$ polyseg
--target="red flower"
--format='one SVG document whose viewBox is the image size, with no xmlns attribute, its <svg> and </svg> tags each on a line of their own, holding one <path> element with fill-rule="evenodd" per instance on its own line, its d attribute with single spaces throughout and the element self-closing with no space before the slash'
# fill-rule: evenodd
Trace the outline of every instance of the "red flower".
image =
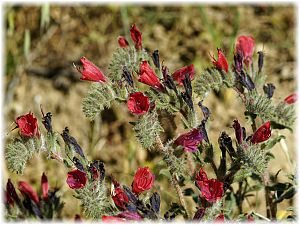
<svg viewBox="0 0 300 225">
<path fill-rule="evenodd" d="M 259 127 L 253 135 L 251 139 L 251 141 L 253 144 L 257 144 L 258 143 L 263 142 L 269 139 L 271 135 L 271 125 L 270 121 L 267 121 L 267 122 L 263 124 L 263 125 Z"/>
<path fill-rule="evenodd" d="M 196 185 L 200 190 L 202 194 L 203 197 L 209 202 L 214 203 L 218 200 L 222 198 L 224 190 L 223 189 L 223 183 L 215 179 L 207 179 L 207 176 L 204 170 L 201 168 L 199 172 L 196 177 Z"/>
<path fill-rule="evenodd" d="M 142 37 L 141 33 L 137 28 L 135 24 L 133 24 L 130 30 L 130 34 L 133 41 L 135 45 L 136 50 L 137 49 L 141 49 L 142 47 Z"/>
<path fill-rule="evenodd" d="M 198 175 L 197 173 L 195 180 L 196 178 L 196 181 L 208 181 L 207 175 L 205 171 L 204 172 L 203 168 L 200 168 L 199 173 L 198 171 Z"/>
<path fill-rule="evenodd" d="M 183 146 L 185 151 L 192 152 L 198 151 L 197 150 L 197 148 L 199 144 L 204 138 L 199 128 L 193 128 L 190 132 L 182 134 L 176 139 L 174 143 L 177 145 L 179 145 Z"/>
<path fill-rule="evenodd" d="M 43 173 L 41 179 L 42 194 L 42 198 L 45 199 L 49 198 L 48 197 L 49 185 L 47 177 L 45 174 L 46 173 Z"/>
<path fill-rule="evenodd" d="M 67 179 L 66 181 L 70 188 L 73 189 L 78 189 L 83 188 L 86 184 L 87 180 L 86 173 L 81 171 L 77 169 L 74 170 L 69 172 L 68 171 Z"/>
<path fill-rule="evenodd" d="M 127 196 L 124 192 L 120 187 L 118 187 L 113 190 L 111 195 L 113 200 L 116 205 L 117 206 L 121 209 L 125 209 L 126 208 L 126 204 L 130 201 L 129 200 Z"/>
<path fill-rule="evenodd" d="M 227 74 L 228 70 L 228 63 L 226 58 L 222 52 L 221 49 L 217 49 L 218 51 L 218 60 L 215 59 L 214 56 L 211 56 L 212 60 L 213 60 L 212 62 L 218 70 L 224 70 Z"/>
<path fill-rule="evenodd" d="M 124 218 L 120 218 L 117 216 L 104 216 L 106 215 L 102 216 L 102 222 L 113 223 L 123 222 L 127 220 Z"/>
<path fill-rule="evenodd" d="M 149 168 L 147 167 L 143 168 L 138 168 L 134 176 L 134 179 L 132 185 L 132 191 L 137 195 L 146 190 L 150 190 L 153 185 L 155 178 L 155 176 L 151 173 Z"/>
<path fill-rule="evenodd" d="M 126 40 L 124 36 L 119 36 L 118 41 L 120 47 L 123 48 L 127 48 L 129 45 L 128 41 Z"/>
<path fill-rule="evenodd" d="M 147 61 L 142 61 L 141 65 L 140 66 L 140 70 L 139 77 L 138 81 L 140 82 L 148 85 L 155 88 L 162 89 L 162 86 L 159 79 L 158 78 L 155 73 L 150 66 Z"/>
<path fill-rule="evenodd" d="M 33 189 L 27 182 L 21 181 L 18 184 L 18 188 L 21 192 L 23 194 L 27 196 L 33 201 L 37 204 L 39 203 L 39 200 L 37 192 L 33 190 Z"/>
<path fill-rule="evenodd" d="M 254 38 L 250 36 L 239 36 L 236 42 L 236 47 L 235 45 L 236 52 L 242 56 L 243 60 L 247 67 L 248 66 L 252 63 L 252 55 L 253 57 L 255 43 L 254 42 Z"/>
<path fill-rule="evenodd" d="M 288 104 L 294 104 L 297 100 L 297 95 L 298 94 L 294 93 L 292 94 L 291 94 L 284 99 L 284 102 Z"/>
<path fill-rule="evenodd" d="M 129 98 L 127 102 L 127 105 L 130 112 L 137 115 L 142 115 L 149 111 L 150 107 L 150 101 L 148 97 L 146 96 L 141 92 L 137 92 L 130 94 Z"/>
<path fill-rule="evenodd" d="M 183 67 L 175 71 L 172 75 L 173 79 L 177 81 L 181 86 L 183 85 L 183 81 L 185 78 L 185 74 L 188 74 L 189 75 L 191 80 L 193 80 L 195 75 L 195 71 L 194 66 L 192 63 L 191 65 Z"/>
<path fill-rule="evenodd" d="M 29 111 L 29 113 L 25 115 L 19 116 L 16 120 L 17 127 L 18 127 L 22 136 L 29 137 L 39 136 L 38 125 L 37 119 L 34 117 L 33 113 L 30 113 Z"/>
<path fill-rule="evenodd" d="M 106 82 L 106 78 L 102 71 L 99 68 L 86 58 L 81 56 L 80 61 L 83 67 L 83 69 L 76 67 L 76 68 L 82 75 L 81 80 L 85 80 L 97 82 Z"/>
<path fill-rule="evenodd" d="M 222 213 L 216 217 L 214 221 L 214 222 L 221 223 L 225 222 L 225 217 L 223 213 Z"/>
</svg>

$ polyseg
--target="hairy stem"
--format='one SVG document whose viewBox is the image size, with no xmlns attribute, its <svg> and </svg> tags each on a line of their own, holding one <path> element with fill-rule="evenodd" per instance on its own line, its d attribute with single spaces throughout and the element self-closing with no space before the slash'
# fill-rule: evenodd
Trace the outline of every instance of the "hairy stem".
<svg viewBox="0 0 300 225">
<path fill-rule="evenodd" d="M 190 174 L 194 174 L 195 171 L 195 167 L 194 162 L 192 158 L 192 155 L 187 152 L 186 155 L 187 159 L 187 163 L 189 167 L 190 171 Z"/>
<path fill-rule="evenodd" d="M 171 175 L 171 183 L 174 187 L 179 199 L 181 205 L 185 211 L 188 218 L 190 218 L 190 216 L 187 210 L 186 201 L 185 203 L 184 197 L 182 193 L 182 191 L 180 187 L 175 173 L 172 172 L 174 171 L 169 170 L 169 171 Z M 167 151 L 167 150 L 163 144 L 159 136 L 157 136 L 156 139 L 156 143 L 157 151 L 164 155 L 168 154 Z M 169 168 L 169 165 L 168 166 Z"/>
<path fill-rule="evenodd" d="M 265 193 L 266 209 L 266 214 L 267 218 L 272 219 L 270 220 L 276 219 L 276 214 L 277 208 L 276 204 L 273 203 L 272 198 L 272 194 L 269 189 L 268 187 L 270 178 L 269 172 L 267 171 L 265 171 L 262 177 L 264 186 Z M 252 115 L 251 117 L 252 125 L 251 123 L 253 134 L 256 130 L 257 128 L 256 126 L 255 119 Z"/>
</svg>

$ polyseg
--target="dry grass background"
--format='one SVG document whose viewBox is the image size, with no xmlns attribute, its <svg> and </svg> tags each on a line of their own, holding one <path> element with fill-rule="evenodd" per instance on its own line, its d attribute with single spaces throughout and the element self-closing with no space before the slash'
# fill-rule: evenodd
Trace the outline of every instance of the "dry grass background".
<svg viewBox="0 0 300 225">
<path fill-rule="evenodd" d="M 67 126 L 72 134 L 82 146 L 86 154 L 95 159 L 104 160 L 108 174 L 112 172 L 121 183 L 131 184 L 132 176 L 138 166 L 149 166 L 157 175 L 163 163 L 159 157 L 142 149 L 135 140 L 129 121 L 136 119 L 127 112 L 126 106 L 113 106 L 110 110 L 106 110 L 95 123 L 90 123 L 84 116 L 81 110 L 81 103 L 90 83 L 79 81 L 80 75 L 73 69 L 72 62 L 77 62 L 82 55 L 90 59 L 106 72 L 119 35 L 125 35 L 129 40 L 129 26 L 135 22 L 143 34 L 143 46 L 152 51 L 159 48 L 161 58 L 171 71 L 188 64 L 194 63 L 197 76 L 203 68 L 210 65 L 209 52 L 216 54 L 216 48 L 221 47 L 231 61 L 235 37 L 244 34 L 253 36 L 256 41 L 256 51 L 264 49 L 266 54 L 264 71 L 268 76 L 268 82 L 274 83 L 276 87 L 274 98 L 281 99 L 296 89 L 295 41 L 296 9 L 293 5 L 245 5 L 239 6 L 217 5 L 213 6 L 193 5 L 156 6 L 82 5 L 73 4 L 69 6 L 63 5 L 44 5 L 40 6 L 18 5 L 6 5 L 4 14 L 6 22 L 5 26 L 6 66 L 4 84 L 4 100 L 5 133 L 11 129 L 11 124 L 16 117 L 30 110 L 41 118 L 39 107 L 41 103 L 45 111 L 52 111 L 54 129 L 60 132 Z M 5 168 L 3 184 L 9 176 L 14 180 L 26 180 L 38 188 L 41 174 L 45 170 L 52 186 L 62 187 L 61 192 L 66 203 L 63 215 L 67 218 L 73 218 L 76 213 L 80 213 L 79 202 L 72 197 L 72 192 L 65 183 L 67 171 L 60 165 L 53 161 L 48 161 L 43 157 L 34 157 L 29 163 L 23 175 L 9 174 Z M 245 124 L 243 113 L 238 100 L 231 91 L 223 91 L 218 95 L 211 93 L 204 103 L 212 110 L 212 120 L 208 131 L 211 139 L 217 144 L 217 138 L 224 129 L 233 137 L 233 131 L 230 127 L 233 119 L 238 118 Z M 172 201 L 178 201 L 172 189 L 162 175 L 158 175 L 154 189 L 159 191 L 165 201 L 163 208 Z M 272 162 L 269 169 L 273 174 L 280 168 L 284 169 L 279 179 L 285 179 L 283 175 L 291 171 L 279 145 L 274 148 L 274 153 L 277 159 Z M 295 160 L 295 136 L 287 131 L 285 135 L 291 158 Z M 181 127 L 176 128 L 168 127 L 168 122 L 164 117 L 163 125 L 177 134 L 182 131 Z M 264 215 L 264 203 L 262 199 L 258 204 L 258 212 Z M 18 131 L 14 131 L 4 135 L 7 140 Z M 294 203 L 290 202 L 280 204 L 281 209 Z M 250 199 L 251 208 L 255 209 L 255 201 Z M 250 208 L 246 202 L 245 208 Z"/>
</svg>

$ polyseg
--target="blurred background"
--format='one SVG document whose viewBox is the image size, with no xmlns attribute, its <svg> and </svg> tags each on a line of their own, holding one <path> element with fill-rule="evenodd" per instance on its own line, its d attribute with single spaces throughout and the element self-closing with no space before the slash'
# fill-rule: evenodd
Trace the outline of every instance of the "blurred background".
<svg viewBox="0 0 300 225">
<path fill-rule="evenodd" d="M 211 65 L 209 53 L 216 55 L 217 47 L 222 48 L 231 63 L 235 40 L 238 35 L 252 35 L 255 39 L 256 45 L 254 59 L 256 67 L 257 57 L 256 52 L 261 50 L 265 51 L 265 62 L 263 70 L 268 77 L 266 82 L 272 82 L 276 87 L 274 99 L 282 99 L 296 90 L 296 66 L 295 62 L 296 52 L 295 38 L 296 30 L 296 7 L 292 5 L 210 5 L 163 5 L 159 6 L 127 5 L 54 5 L 46 4 L 38 6 L 6 4 L 4 8 L 5 24 L 5 49 L 4 100 L 5 142 L 15 135 L 17 130 L 9 132 L 14 126 L 12 124 L 16 117 L 31 111 L 41 120 L 40 103 L 45 111 L 53 113 L 53 129 L 61 133 L 65 126 L 69 127 L 71 135 L 75 137 L 90 159 L 100 159 L 105 162 L 107 173 L 112 173 L 122 183 L 130 185 L 137 166 L 149 166 L 157 178 L 154 189 L 159 191 L 164 201 L 163 209 L 172 201 L 177 201 L 175 193 L 168 183 L 166 178 L 158 172 L 164 165 L 160 157 L 141 148 L 136 141 L 129 122 L 136 120 L 128 111 L 125 105 L 114 105 L 110 110 L 105 110 L 95 122 L 87 121 L 81 109 L 81 102 L 89 87 L 89 82 L 80 81 L 80 75 L 71 64 L 78 61 L 81 56 L 85 56 L 106 72 L 113 52 L 118 46 L 117 39 L 120 34 L 130 39 L 129 28 L 134 22 L 142 33 L 144 47 L 150 51 L 158 49 L 160 56 L 171 72 L 183 66 L 193 63 L 196 69 L 196 77 L 206 67 Z M 63 212 L 64 217 L 73 218 L 76 213 L 80 214 L 80 202 L 72 197 L 73 191 L 65 184 L 67 170 L 60 164 L 41 155 L 31 159 L 23 175 L 10 174 L 5 168 L 3 184 L 10 176 L 13 181 L 22 180 L 28 181 L 38 189 L 41 175 L 44 170 L 48 176 L 51 187 L 60 187 L 66 206 Z M 211 93 L 203 103 L 212 111 L 212 120 L 208 129 L 209 136 L 216 146 L 218 137 L 223 130 L 231 136 L 235 136 L 231 127 L 233 119 L 238 118 L 244 126 L 250 130 L 250 125 L 246 123 L 239 101 L 235 94 L 224 89 L 220 94 Z M 286 179 L 285 175 L 294 171 L 295 161 L 290 167 L 279 144 L 272 152 L 276 157 L 268 167 L 272 175 L 282 168 L 279 179 Z M 257 199 L 249 198 L 249 202 L 243 206 L 265 215 L 264 198 Z M 295 159 L 295 137 L 290 131 L 280 131 L 286 138 L 288 148 L 291 159 Z M 167 129 L 172 129 L 176 136 L 183 128 L 168 128 L 168 120 L 162 117 L 162 124 Z M 278 204 L 281 210 L 293 204 L 292 200 Z"/>
</svg>

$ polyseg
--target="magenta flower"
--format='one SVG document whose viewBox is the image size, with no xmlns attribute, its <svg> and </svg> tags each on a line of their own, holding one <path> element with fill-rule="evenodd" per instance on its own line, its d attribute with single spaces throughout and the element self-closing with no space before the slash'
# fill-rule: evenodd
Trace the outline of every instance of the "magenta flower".
<svg viewBox="0 0 300 225">
<path fill-rule="evenodd" d="M 189 132 L 181 135 L 176 139 L 174 143 L 177 145 L 183 146 L 185 151 L 189 152 L 193 152 L 197 151 L 197 148 L 200 143 L 204 138 L 200 130 L 201 129 L 195 128 Z"/>
<path fill-rule="evenodd" d="M 244 139 L 243 134 L 243 130 L 239 122 L 237 121 L 239 120 L 234 120 L 233 123 L 234 121 L 233 125 L 232 125 L 235 131 L 235 135 L 238 142 L 240 145 L 243 141 L 243 137 Z"/>
</svg>

